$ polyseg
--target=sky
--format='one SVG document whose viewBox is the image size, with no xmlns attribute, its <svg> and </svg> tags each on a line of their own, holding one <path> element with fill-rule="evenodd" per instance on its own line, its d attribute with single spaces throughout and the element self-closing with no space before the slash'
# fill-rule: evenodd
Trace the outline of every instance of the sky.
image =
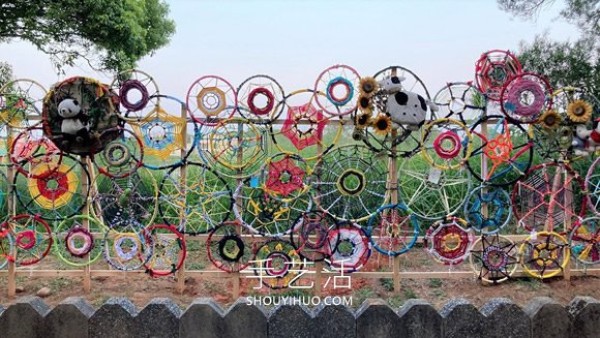
<svg viewBox="0 0 600 338">
<path fill-rule="evenodd" d="M 226 79 L 236 87 L 251 75 L 264 74 L 277 79 L 287 93 L 299 89 L 312 88 L 318 75 L 326 68 L 335 64 L 344 64 L 355 68 L 362 76 L 371 75 L 388 66 L 397 65 L 410 69 L 420 77 L 433 95 L 448 82 L 474 80 L 474 64 L 483 52 L 492 49 L 518 51 L 520 41 L 533 41 L 536 34 L 548 33 L 551 38 L 558 41 L 575 40 L 580 35 L 576 28 L 558 16 L 563 2 L 557 1 L 540 13 L 535 20 L 525 21 L 500 10 L 495 0 L 344 0 L 307 0 L 301 1 L 279 0 L 170 0 L 171 17 L 176 21 L 177 30 L 168 45 L 140 61 L 137 68 L 150 74 L 157 80 L 160 93 L 184 98 L 190 84 L 203 75 L 217 75 Z M 95 72 L 83 65 L 66 69 L 66 75 L 57 75 L 48 57 L 26 42 L 15 41 L 0 45 L 0 59 L 13 65 L 15 77 L 33 79 L 48 87 L 65 77 L 77 75 L 92 77 L 110 83 L 112 75 Z"/>
</svg>

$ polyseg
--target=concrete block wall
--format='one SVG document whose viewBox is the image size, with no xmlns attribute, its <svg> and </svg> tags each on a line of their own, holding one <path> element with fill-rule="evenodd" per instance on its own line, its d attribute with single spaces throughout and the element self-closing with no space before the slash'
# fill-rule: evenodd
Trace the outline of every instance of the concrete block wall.
<svg viewBox="0 0 600 338">
<path fill-rule="evenodd" d="M 417 337 L 421 338 L 454 337 L 466 338 L 471 337 L 542 337 L 546 338 L 557 337 L 600 337 L 600 302 L 590 297 L 576 297 L 567 306 L 563 306 L 549 298 L 534 298 L 523 308 L 504 298 L 491 299 L 479 309 L 463 299 L 452 299 L 439 310 L 421 300 L 409 300 L 399 309 L 390 308 L 384 301 L 377 299 L 367 300 L 357 309 L 340 306 L 319 306 L 311 309 L 301 305 L 280 305 L 268 309 L 261 306 L 247 305 L 243 297 L 226 310 L 209 298 L 198 298 L 184 310 L 168 298 L 156 298 L 140 310 L 127 298 L 112 298 L 96 310 L 81 298 L 68 298 L 52 309 L 38 297 L 23 297 L 10 306 L 0 306 L 0 337 L 36 338 L 105 337 L 336 337 Z"/>
</svg>

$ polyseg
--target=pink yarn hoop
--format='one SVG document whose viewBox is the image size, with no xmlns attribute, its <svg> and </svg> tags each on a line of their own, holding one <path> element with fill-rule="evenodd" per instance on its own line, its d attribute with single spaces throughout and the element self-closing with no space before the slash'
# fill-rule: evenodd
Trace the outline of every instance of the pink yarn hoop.
<svg viewBox="0 0 600 338">
<path fill-rule="evenodd" d="M 449 131 L 445 131 L 437 136 L 433 143 L 435 151 L 440 158 L 447 159 L 451 159 L 457 156 L 461 149 L 461 144 L 459 136 L 455 132 Z M 450 141 L 452 145 L 452 149 L 445 149 L 441 144 L 446 141 Z"/>
<path fill-rule="evenodd" d="M 507 102 L 514 106 L 513 113 L 520 116 L 532 116 L 541 112 L 544 106 L 545 98 L 545 94 L 541 84 L 535 81 L 526 79 L 519 79 L 509 90 L 507 94 Z M 524 92 L 529 92 L 533 94 L 534 98 L 533 102 L 529 105 L 522 104 L 520 97 Z"/>
</svg>

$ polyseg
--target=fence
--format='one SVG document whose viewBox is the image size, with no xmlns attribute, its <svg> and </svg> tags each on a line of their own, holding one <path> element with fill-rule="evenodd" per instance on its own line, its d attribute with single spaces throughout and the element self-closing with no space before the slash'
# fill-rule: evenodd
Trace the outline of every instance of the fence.
<svg viewBox="0 0 600 338">
<path fill-rule="evenodd" d="M 186 276 L 231 279 L 234 299 L 240 296 L 240 279 L 258 274 L 271 289 L 285 288 L 307 270 L 314 279 L 314 295 L 321 295 L 324 280 L 349 273 L 358 278 L 392 278 L 397 291 L 402 278 L 452 278 L 477 277 L 485 283 L 499 283 L 513 276 L 547 277 L 598 274 L 600 269 L 588 268 L 599 260 L 593 237 L 595 220 L 584 222 L 590 193 L 580 176 L 567 164 L 573 160 L 571 147 L 549 163 L 548 149 L 536 147 L 533 139 L 536 128 L 526 130 L 516 114 L 496 115 L 487 110 L 486 97 L 470 84 L 448 84 L 433 100 L 461 87 L 463 108 L 473 111 L 426 116 L 391 128 L 397 122 L 382 112 L 374 118 L 368 110 L 386 111 L 394 93 L 385 88 L 367 97 L 365 82 L 377 87 L 375 80 L 336 74 L 347 65 L 328 68 L 325 86 L 285 94 L 275 91 L 277 82 L 266 76 L 251 77 L 236 89 L 215 75 L 198 79 L 190 88 L 185 101 L 146 90 L 139 102 L 130 102 L 126 91 L 115 99 L 106 88 L 90 79 L 66 80 L 44 96 L 43 106 L 15 120 L 12 111 L 19 112 L 23 100 L 10 100 L 12 94 L 3 94 L 6 180 L 8 193 L 3 207 L 9 216 L 2 229 L 0 245 L 7 267 L 0 275 L 8 277 L 7 293 L 14 298 L 17 276 L 82 278 L 84 292 L 91 292 L 91 277 L 143 274 L 177 276 L 177 289 L 182 293 Z M 114 125 L 98 127 L 89 146 L 68 140 L 61 128 L 67 118 L 57 118 L 58 106 L 71 99 L 58 89 L 71 85 L 99 96 L 80 106 L 101 104 L 114 115 L 113 101 L 130 108 Z M 411 260 L 415 244 L 423 245 L 431 258 L 442 263 L 436 271 L 402 271 L 402 262 Z M 405 68 L 394 66 L 375 74 L 376 79 L 409 78 L 409 87 L 429 99 L 429 94 L 419 78 Z M 192 258 L 185 253 L 194 249 L 207 253 L 203 258 L 213 264 L 213 269 L 192 267 Z M 14 153 L 17 140 L 37 141 L 36 146 Z M 116 90 L 135 89 L 142 80 L 136 78 L 135 86 L 115 80 Z M 526 228 L 530 234 L 516 234 L 510 210 L 516 210 L 520 233 Z M 129 76 L 146 76 L 145 88 L 151 88 L 154 80 L 146 74 L 135 70 Z M 437 104 L 445 108 L 459 100 L 451 95 Z M 265 96 L 264 106 L 254 107 L 255 96 Z M 50 186 L 64 184 L 67 198 Z M 585 183 L 597 183 L 592 168 Z M 44 134 L 33 124 L 43 120 Z M 361 98 L 368 100 L 365 107 L 356 108 Z M 474 270 L 460 269 L 469 260 Z M 68 265 L 56 269 L 58 258 Z M 571 232 L 570 239 L 554 231 Z M 485 235 L 476 241 L 473 231 Z M 82 154 L 80 161 L 67 153 Z M 565 89 L 554 95 L 577 92 Z M 347 91 L 343 95 L 336 92 L 338 86 Z M 571 268 L 571 251 L 577 265 Z M 510 199 L 504 187 L 513 189 Z M 495 236 L 501 230 L 511 235 Z"/>
<path fill-rule="evenodd" d="M 242 331 L 245 336 L 262 337 L 460 337 L 596 337 L 600 329 L 600 301 L 587 297 L 576 297 L 565 307 L 547 298 L 535 298 L 522 308 L 503 298 L 492 299 L 479 309 L 463 299 L 452 299 L 439 311 L 422 300 L 409 300 L 400 309 L 393 309 L 379 299 L 366 300 L 357 310 L 344 306 L 320 306 L 312 309 L 302 305 L 279 305 L 268 309 L 259 305 L 248 305 L 246 299 L 242 298 L 226 310 L 208 298 L 196 299 L 184 312 L 169 299 L 154 299 L 139 311 L 127 298 L 111 298 L 96 310 L 80 298 L 69 298 L 51 309 L 40 298 L 28 297 L 18 300 L 0 313 L 0 334 L 4 337 L 230 337 L 238 337 Z"/>
</svg>

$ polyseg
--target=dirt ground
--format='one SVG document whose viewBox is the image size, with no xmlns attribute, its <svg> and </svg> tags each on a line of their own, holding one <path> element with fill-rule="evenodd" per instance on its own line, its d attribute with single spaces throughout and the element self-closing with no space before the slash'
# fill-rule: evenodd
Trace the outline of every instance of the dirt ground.
<svg viewBox="0 0 600 338">
<path fill-rule="evenodd" d="M 501 284 L 485 286 L 480 284 L 474 273 L 472 278 L 449 279 L 443 278 L 415 279 L 402 279 L 400 290 L 393 290 L 393 281 L 389 278 L 352 278 L 352 289 L 333 289 L 329 286 L 322 295 L 341 295 L 352 296 L 353 306 L 358 307 L 366 298 L 381 298 L 387 300 L 392 307 L 398 308 L 409 299 L 418 298 L 424 299 L 439 309 L 450 299 L 457 297 L 465 298 L 479 308 L 489 299 L 495 297 L 505 297 L 522 306 L 526 305 L 532 297 L 548 296 L 563 304 L 567 304 L 576 296 L 590 296 L 600 300 L 600 278 L 592 276 L 574 277 L 567 281 L 560 277 L 542 281 L 532 278 L 516 278 Z M 56 305 L 66 297 L 75 296 L 82 296 L 92 305 L 97 308 L 111 297 L 120 296 L 127 297 L 140 309 L 154 297 L 170 297 L 184 309 L 197 297 L 212 297 L 224 308 L 233 303 L 231 278 L 185 277 L 185 291 L 181 294 L 176 291 L 176 281 L 173 276 L 156 278 L 143 274 L 122 273 L 114 277 L 93 277 L 92 282 L 92 292 L 85 295 L 80 278 L 45 278 L 29 276 L 21 276 L 17 278 L 17 287 L 23 289 L 16 296 L 34 295 L 43 287 L 48 287 L 53 292 L 43 300 L 50 305 Z M 401 271 L 448 271 L 448 267 L 432 262 L 423 251 L 410 252 L 401 264 Z M 259 284 L 257 279 L 241 279 L 242 297 L 251 295 L 279 294 L 300 296 L 312 294 L 310 290 L 289 289 L 271 290 L 265 287 L 259 290 L 252 289 Z M 390 271 L 387 258 L 379 261 L 372 256 L 364 271 Z M 0 304 L 7 305 L 14 301 L 7 298 L 6 287 L 0 287 Z M 214 269 L 206 262 L 195 262 L 197 268 Z M 467 262 L 453 269 L 459 271 L 466 271 L 471 268 Z M 0 280 L 0 285 L 6 286 L 7 278 L 3 276 Z M 40 268 L 48 268 L 52 263 L 51 259 Z"/>
</svg>

